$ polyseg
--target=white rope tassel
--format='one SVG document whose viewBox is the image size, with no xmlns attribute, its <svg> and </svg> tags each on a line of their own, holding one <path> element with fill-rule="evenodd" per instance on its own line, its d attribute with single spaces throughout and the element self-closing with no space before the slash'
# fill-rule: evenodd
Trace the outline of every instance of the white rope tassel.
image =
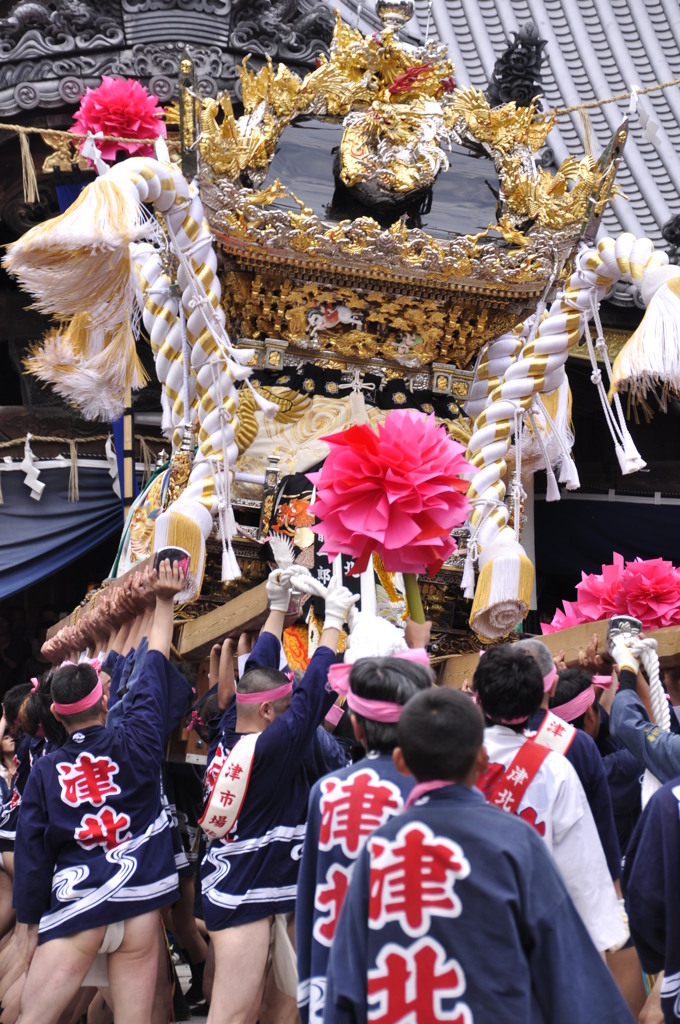
<svg viewBox="0 0 680 1024">
<path fill-rule="evenodd" d="M 551 465 L 550 460 L 545 443 L 535 417 L 533 410 L 530 410 L 528 414 L 534 434 L 535 440 L 538 445 L 544 460 L 547 480 L 546 501 L 553 502 L 560 500 L 560 491 L 554 471 Z"/>
<path fill-rule="evenodd" d="M 477 561 L 478 555 L 478 551 L 476 537 L 471 533 L 468 539 L 467 552 L 461 582 L 461 588 L 466 599 L 472 600 L 474 596 L 475 586 L 475 574 L 474 567 Z"/>
<path fill-rule="evenodd" d="M 646 468 L 646 463 L 642 458 L 636 447 L 627 425 L 619 394 L 615 393 L 612 404 L 615 412 L 626 462 L 627 469 L 623 470 L 625 475 Z M 597 336 L 596 347 L 602 356 L 610 384 L 612 379 L 612 368 L 601 322 L 596 296 L 591 294 L 591 308 Z M 586 332 L 588 335 L 588 328 L 586 324 Z"/>
</svg>

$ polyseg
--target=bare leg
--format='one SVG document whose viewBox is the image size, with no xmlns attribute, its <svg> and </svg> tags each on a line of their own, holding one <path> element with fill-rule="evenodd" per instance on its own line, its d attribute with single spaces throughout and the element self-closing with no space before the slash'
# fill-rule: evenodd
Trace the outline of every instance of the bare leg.
<svg viewBox="0 0 680 1024">
<path fill-rule="evenodd" d="M 661 971 L 638 1018 L 638 1024 L 664 1024 L 664 1015 L 661 1006 L 661 987 L 664 975 Z"/>
<path fill-rule="evenodd" d="M 606 955 L 606 960 L 609 968 L 634 1018 L 638 1017 L 647 999 L 640 962 L 635 948 L 631 946 Z"/>
<path fill-rule="evenodd" d="M 215 959 L 214 948 L 212 942 L 208 947 L 208 952 L 204 971 L 203 982 L 203 992 L 205 999 L 209 1004 L 211 1000 L 215 970 Z"/>
<path fill-rule="evenodd" d="M 173 932 L 178 941 L 180 948 L 187 951 L 192 964 L 198 964 L 206 960 L 208 947 L 197 926 L 193 911 L 194 903 L 194 878 L 185 876 L 180 879 L 180 899 L 173 904 L 171 909 Z"/>
<path fill-rule="evenodd" d="M 15 921 L 15 913 L 12 907 L 12 894 L 13 884 L 12 877 L 4 870 L 0 870 L 0 936 L 4 935 L 11 930 Z"/>
<path fill-rule="evenodd" d="M 76 1024 L 81 1018 L 86 1011 L 91 1000 L 96 993 L 96 989 L 91 987 L 81 988 L 63 1012 L 58 1020 L 58 1024 Z"/>
<path fill-rule="evenodd" d="M 154 911 L 126 920 L 124 940 L 118 950 L 108 955 L 108 969 L 114 1019 L 122 1024 L 150 1024 L 158 971 L 159 939 L 161 933 L 159 912 Z"/>
<path fill-rule="evenodd" d="M 158 968 L 151 1020 L 151 1024 L 165 1024 L 172 1019 L 172 980 L 169 967 L 169 951 L 163 929 L 159 929 L 158 940 Z"/>
<path fill-rule="evenodd" d="M 5 997 L 3 1005 L 3 1012 L 0 1018 L 1 1024 L 15 1024 L 18 1018 L 21 997 L 25 979 L 23 973 L 9 989 Z"/>
<path fill-rule="evenodd" d="M 113 1016 L 110 1007 L 106 1001 L 104 995 L 98 991 L 88 1008 L 87 1020 L 88 1024 L 113 1024 Z"/>
<path fill-rule="evenodd" d="M 251 923 L 210 933 L 211 940 L 215 953 L 215 972 L 208 1020 L 208 1024 L 247 1024 L 257 1012 L 261 1001 L 269 952 L 271 921 L 270 917 Z"/>
<path fill-rule="evenodd" d="M 258 1017 L 261 1024 L 297 1024 L 299 1017 L 296 998 L 283 993 L 276 984 L 274 971 L 270 966 L 267 975 L 262 1003 L 259 1009 Z M 292 943 L 295 948 L 295 919 L 293 914 L 287 925 L 287 930 Z"/>
<path fill-rule="evenodd" d="M 9 944 L 4 947 L 0 956 L 0 1002 L 4 1002 L 5 994 L 12 983 L 23 973 L 24 961 L 16 934 L 17 928 L 9 936 Z"/>
<path fill-rule="evenodd" d="M 21 1001 L 19 1024 L 55 1024 L 62 1012 L 77 993 L 102 942 L 106 930 L 103 926 L 80 932 L 69 937 L 50 940 L 37 947 L 26 980 Z"/>
</svg>

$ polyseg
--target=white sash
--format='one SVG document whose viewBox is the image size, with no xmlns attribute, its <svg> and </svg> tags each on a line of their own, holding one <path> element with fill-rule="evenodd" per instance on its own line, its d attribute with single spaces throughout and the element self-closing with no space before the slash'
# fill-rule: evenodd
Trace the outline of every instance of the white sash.
<svg viewBox="0 0 680 1024">
<path fill-rule="evenodd" d="M 242 736 L 234 746 L 222 766 L 211 791 L 203 814 L 198 823 L 206 835 L 211 839 L 223 839 L 229 834 L 235 825 L 242 807 L 249 783 L 257 740 L 260 734 L 253 733 Z"/>
<path fill-rule="evenodd" d="M 575 727 L 552 713 L 548 710 L 534 738 L 534 742 L 565 755 L 572 744 L 577 731 Z"/>
</svg>

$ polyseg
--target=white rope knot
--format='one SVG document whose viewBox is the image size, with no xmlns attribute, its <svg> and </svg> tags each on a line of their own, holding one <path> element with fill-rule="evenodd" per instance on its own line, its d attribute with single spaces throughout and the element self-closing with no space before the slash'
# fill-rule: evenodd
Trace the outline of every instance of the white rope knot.
<svg viewBox="0 0 680 1024">
<path fill-rule="evenodd" d="M 595 385 L 601 384 L 602 380 L 602 372 L 598 369 L 592 372 L 590 378 L 591 382 Z"/>
</svg>

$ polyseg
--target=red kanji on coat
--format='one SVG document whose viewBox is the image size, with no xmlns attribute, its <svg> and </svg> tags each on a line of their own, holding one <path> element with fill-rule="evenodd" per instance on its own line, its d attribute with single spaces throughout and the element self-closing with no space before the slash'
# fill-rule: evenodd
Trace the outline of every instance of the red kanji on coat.
<svg viewBox="0 0 680 1024">
<path fill-rule="evenodd" d="M 62 801 L 76 807 L 87 802 L 96 806 L 104 803 L 109 795 L 121 794 L 120 788 L 111 778 L 119 772 L 119 766 L 107 756 L 96 757 L 89 753 L 83 751 L 73 763 L 63 762 L 57 764 Z"/>
<path fill-rule="evenodd" d="M 234 763 L 228 767 L 225 773 L 225 777 L 237 781 L 243 773 L 244 769 L 241 765 Z"/>
<path fill-rule="evenodd" d="M 368 972 L 368 1020 L 373 1024 L 411 1024 L 415 1022 L 419 1024 L 473 1024 L 473 1016 L 467 1004 L 458 999 L 466 990 L 465 975 L 457 960 L 448 960 L 442 946 L 435 939 L 423 938 L 405 949 L 394 943 L 388 943 L 376 957 L 376 967 Z"/>
<path fill-rule="evenodd" d="M 332 777 L 322 782 L 322 794 L 320 804 L 321 816 L 319 838 L 319 849 L 327 850 L 338 844 L 347 857 L 355 858 L 369 835 L 402 809 L 403 801 L 400 791 L 394 784 L 382 779 L 373 769 L 364 769 L 342 780 Z"/>
<path fill-rule="evenodd" d="M 227 815 L 217 815 L 213 814 L 207 824 L 213 825 L 217 828 L 224 828 L 227 822 Z"/>
<path fill-rule="evenodd" d="M 325 883 L 317 884 L 315 892 L 315 908 L 322 914 L 328 915 L 316 919 L 313 930 L 315 939 L 323 945 L 330 947 L 334 937 L 338 918 L 348 890 L 351 872 L 351 868 L 345 868 L 337 864 L 331 866 L 327 873 Z"/>
<path fill-rule="evenodd" d="M 85 814 L 74 834 L 77 841 L 84 849 L 91 849 L 96 846 L 102 846 L 109 850 L 114 848 L 129 837 L 129 833 L 124 834 L 130 825 L 130 817 L 124 813 L 119 813 L 109 807 L 105 807 L 96 814 Z"/>
<path fill-rule="evenodd" d="M 403 827 L 394 839 L 375 838 L 370 841 L 369 928 L 380 929 L 390 921 L 397 921 L 404 931 L 414 937 L 428 933 L 432 916 L 458 917 L 462 910 L 462 902 L 454 890 L 455 881 L 466 878 L 470 871 L 470 866 L 460 846 L 448 838 L 437 836 L 423 823 L 415 822 Z"/>
</svg>

